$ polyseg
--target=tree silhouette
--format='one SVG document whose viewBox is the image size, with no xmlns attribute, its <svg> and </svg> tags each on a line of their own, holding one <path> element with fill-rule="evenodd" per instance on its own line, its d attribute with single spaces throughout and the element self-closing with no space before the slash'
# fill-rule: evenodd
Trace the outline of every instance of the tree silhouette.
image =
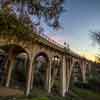
<svg viewBox="0 0 100 100">
<path fill-rule="evenodd" d="M 92 33 L 91 36 L 94 44 L 98 44 L 96 45 L 100 46 L 100 32 L 90 32 Z M 100 54 L 98 54 L 95 56 L 95 60 L 98 62 L 100 62 Z"/>
<path fill-rule="evenodd" d="M 48 25 L 54 28 L 56 28 L 60 27 L 59 18 L 61 14 L 64 10 L 64 0 L 1 0 L 1 4 L 3 9 L 4 7 L 9 5 L 10 4 L 16 7 L 16 12 L 18 12 L 20 17 L 22 18 L 25 17 L 26 14 L 30 15 L 34 17 L 34 16 L 37 17 L 37 21 L 38 20 L 36 24 L 35 22 L 35 25 L 39 25 L 41 23 L 41 19 L 45 19 L 44 20 L 47 24 Z M 14 8 L 13 10 L 15 10 Z"/>
<path fill-rule="evenodd" d="M 100 45 L 100 32 L 90 32 L 93 34 L 91 36 L 93 41 L 99 45 Z"/>
</svg>

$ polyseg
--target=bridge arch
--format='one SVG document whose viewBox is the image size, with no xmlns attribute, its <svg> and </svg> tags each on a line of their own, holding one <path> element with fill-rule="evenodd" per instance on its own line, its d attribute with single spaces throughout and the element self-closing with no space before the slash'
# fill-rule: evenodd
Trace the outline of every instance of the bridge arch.
<svg viewBox="0 0 100 100">
<path fill-rule="evenodd" d="M 49 73 L 48 75 L 49 71 L 48 73 L 49 69 L 49 67 L 50 61 L 49 56 L 44 52 L 40 52 L 36 54 L 33 60 L 33 72 L 32 77 L 33 77 L 32 81 L 33 79 L 33 85 L 32 83 L 33 86 L 32 87 L 38 88 L 42 89 L 47 90 L 48 86 L 48 80 L 49 82 L 48 77 Z"/>
<path fill-rule="evenodd" d="M 5 74 L 5 70 L 4 66 L 7 56 L 5 51 L 1 48 L 0 49 L 0 85 L 4 85 L 5 79 L 4 80 L 5 76 L 4 78 Z"/>
<path fill-rule="evenodd" d="M 28 72 L 27 73 L 28 69 L 28 57 L 27 53 L 23 52 L 18 54 L 17 54 L 15 58 L 14 69 L 13 67 L 12 73 L 12 77 L 11 86 L 16 88 L 23 89 L 25 92 L 27 80 L 27 76 Z"/>
<path fill-rule="evenodd" d="M 4 44 L 6 45 L 1 45 L 0 48 L 4 50 L 6 52 L 3 54 L 6 54 L 6 58 L 5 62 L 3 66 L 4 70 L 4 77 L 3 78 L 5 79 L 2 79 L 6 81 L 3 83 L 7 86 L 5 87 L 13 87 L 11 88 L 15 87 L 13 88 L 17 87 L 15 88 L 22 88 L 20 87 L 24 86 L 23 90 L 24 89 L 26 88 L 26 81 L 27 77 L 25 75 L 25 81 L 24 79 L 23 81 L 21 76 L 18 78 L 19 77 L 15 78 L 15 77 L 20 75 L 23 74 L 23 71 L 21 70 L 22 66 L 23 66 L 26 67 L 23 65 L 21 66 L 19 63 L 21 62 L 22 57 L 24 57 L 28 62 L 28 54 L 27 50 L 19 45 L 15 44 Z M 23 83 L 23 85 L 19 85 L 19 81 L 21 83 Z M 26 57 L 25 58 L 23 54 L 24 54 L 27 56 L 27 60 Z M 20 60 L 18 60 L 19 57 Z M 16 79 L 16 83 L 15 81 Z"/>
</svg>

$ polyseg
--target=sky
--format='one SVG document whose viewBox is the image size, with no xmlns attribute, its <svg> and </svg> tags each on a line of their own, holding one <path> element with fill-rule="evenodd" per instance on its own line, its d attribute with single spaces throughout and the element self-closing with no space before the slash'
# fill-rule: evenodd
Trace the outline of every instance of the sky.
<svg viewBox="0 0 100 100">
<path fill-rule="evenodd" d="M 90 31 L 100 31 L 100 0 L 65 0 L 65 2 L 64 4 L 67 11 L 62 14 L 60 20 L 61 24 L 63 28 L 63 29 L 57 31 L 50 29 L 52 28 L 46 27 L 46 29 L 45 30 L 47 35 L 58 42 L 62 44 L 66 41 L 70 46 L 71 49 L 77 53 L 81 54 L 81 55 L 93 60 L 94 60 L 94 56 L 99 52 L 98 47 L 97 45 L 93 45 L 93 41 L 91 40 L 90 33 L 91 35 Z"/>
</svg>

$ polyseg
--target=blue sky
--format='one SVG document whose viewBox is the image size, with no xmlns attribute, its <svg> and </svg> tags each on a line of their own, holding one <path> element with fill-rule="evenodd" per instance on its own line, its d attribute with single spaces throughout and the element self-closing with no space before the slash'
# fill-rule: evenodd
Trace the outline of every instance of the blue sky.
<svg viewBox="0 0 100 100">
<path fill-rule="evenodd" d="M 55 31 L 47 27 L 46 30 L 47 33 L 50 37 L 59 42 L 62 43 L 65 41 L 69 43 L 71 48 L 75 51 L 75 52 L 80 53 L 85 56 L 87 56 L 87 54 L 91 56 L 91 55 L 95 55 L 99 51 L 97 46 L 93 46 L 92 43 L 90 36 L 90 31 L 100 31 L 100 0 L 66 0 L 65 5 L 65 9 L 69 10 L 68 11 L 62 14 L 61 19 L 60 17 L 61 25 L 62 25 L 64 29 L 57 31 Z"/>
</svg>

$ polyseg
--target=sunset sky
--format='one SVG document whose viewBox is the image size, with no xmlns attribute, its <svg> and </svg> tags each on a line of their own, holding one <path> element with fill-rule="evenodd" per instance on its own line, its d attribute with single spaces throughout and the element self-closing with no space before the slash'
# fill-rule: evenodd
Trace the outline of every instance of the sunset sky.
<svg viewBox="0 0 100 100">
<path fill-rule="evenodd" d="M 77 53 L 79 53 L 84 56 L 89 58 L 90 59 L 94 59 L 94 55 L 98 53 L 99 52 L 98 47 L 99 46 L 94 46 L 91 39 L 90 35 L 90 31 L 100 31 L 100 0 L 64 0 L 66 1 L 65 4 L 65 9 L 67 9 L 67 12 L 63 13 L 60 19 L 61 23 L 61 24 L 64 29 L 57 31 L 55 31 L 47 27 L 45 31 L 46 31 L 46 34 L 52 38 L 60 43 L 62 43 L 63 44 L 65 40 L 68 44 L 69 43 L 71 49 L 75 51 Z"/>
</svg>

